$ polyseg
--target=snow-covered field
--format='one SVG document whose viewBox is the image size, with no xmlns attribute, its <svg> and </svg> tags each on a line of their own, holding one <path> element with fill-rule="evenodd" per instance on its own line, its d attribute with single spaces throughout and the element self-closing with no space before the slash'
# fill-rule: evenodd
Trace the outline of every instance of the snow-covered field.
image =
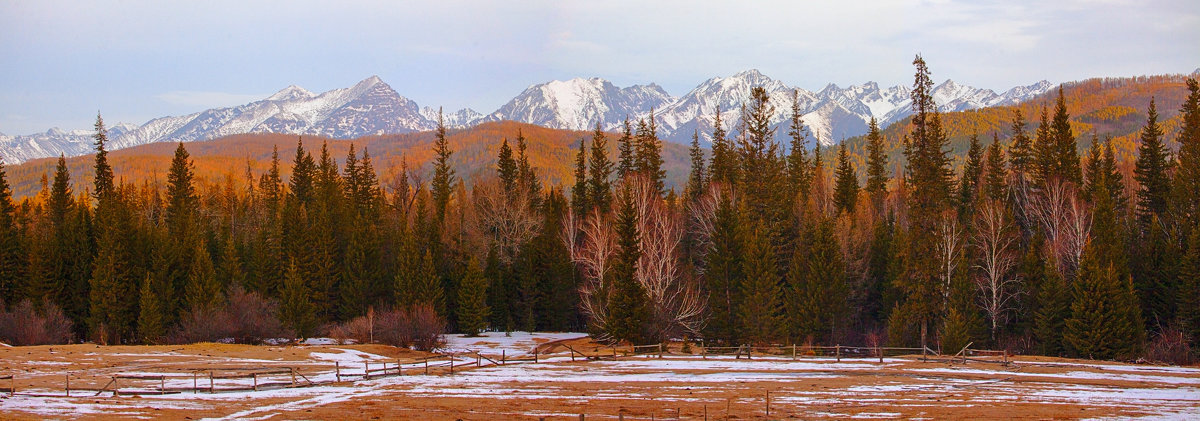
<svg viewBox="0 0 1200 421">
<path fill-rule="evenodd" d="M 203 419 L 335 419 L 380 417 L 384 419 L 578 419 L 579 413 L 591 418 L 615 419 L 619 413 L 628 419 L 724 417 L 728 414 L 743 418 L 766 418 L 769 404 L 770 418 L 837 419 L 1043 418 L 1090 419 L 1145 417 L 1156 419 L 1200 419 L 1200 368 L 1166 367 L 1038 358 L 1017 358 L 1015 365 L 922 363 L 913 358 L 859 359 L 756 357 L 752 360 L 675 354 L 659 358 L 644 356 L 572 362 L 568 353 L 549 354 L 535 362 L 477 367 L 474 356 L 459 356 L 453 376 L 443 367 L 426 376 L 412 364 L 403 375 L 367 379 L 347 374 L 367 364 L 413 360 L 411 350 L 396 354 L 381 346 L 332 345 L 282 348 L 273 347 L 175 348 L 154 347 L 143 352 L 90 348 L 64 360 L 65 346 L 48 353 L 37 347 L 0 348 L 0 376 L 17 373 L 19 394 L 0 398 L 0 418 L 31 419 L 196 418 Z M 112 397 L 111 393 L 75 392 L 68 398 L 53 380 L 70 371 L 78 380 L 115 374 L 167 374 L 167 388 L 191 388 L 193 380 L 183 368 L 216 364 L 247 367 L 292 366 L 314 382 L 316 386 L 216 393 L 186 391 L 172 394 Z M 514 356 L 528 354 L 539 344 L 566 339 L 583 348 L 583 333 L 491 333 L 479 338 L 447 337 L 447 349 Z M 343 382 L 336 382 L 336 366 L 344 370 Z M 226 380 L 228 385 L 247 380 Z"/>
</svg>

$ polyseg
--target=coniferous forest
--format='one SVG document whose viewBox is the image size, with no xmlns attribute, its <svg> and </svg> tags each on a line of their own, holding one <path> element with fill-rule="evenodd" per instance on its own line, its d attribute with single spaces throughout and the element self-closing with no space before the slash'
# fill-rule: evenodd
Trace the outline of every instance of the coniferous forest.
<svg viewBox="0 0 1200 421">
<path fill-rule="evenodd" d="M 276 152 L 267 172 L 247 175 L 249 182 L 199 189 L 186 145 L 177 148 L 164 184 L 119 181 L 109 163 L 104 121 L 97 116 L 92 185 L 73 183 L 64 158 L 36 195 L 16 202 L 0 165 L 0 340 L 16 345 L 90 340 L 99 343 L 177 343 L 231 338 L 240 342 L 336 334 L 368 325 L 379 341 L 429 348 L 440 331 L 475 334 L 484 330 L 585 330 L 600 340 L 650 343 L 682 338 L 729 345 L 789 343 L 925 346 L 953 354 L 968 344 L 1028 354 L 1189 362 L 1200 352 L 1200 84 L 1189 78 L 1177 139 L 1169 139 L 1150 100 L 1135 157 L 1124 159 L 1100 133 L 1074 133 L 1063 96 L 1036 115 L 1008 115 L 1009 134 L 976 133 L 963 162 L 953 160 L 925 61 L 916 57 L 910 129 L 901 135 L 902 162 L 889 162 L 883 130 L 873 120 L 866 141 L 866 165 L 851 165 L 845 145 L 826 152 L 806 131 L 796 97 L 784 142 L 776 142 L 772 102 L 763 88 L 753 89 L 734 130 L 726 133 L 718 119 L 712 132 L 693 136 L 690 173 L 679 191 L 668 187 L 654 113 L 613 133 L 600 129 L 579 143 L 571 185 L 549 185 L 529 161 L 527 138 L 504 139 L 492 170 L 469 178 L 455 172 L 445 128 L 439 122 L 429 176 L 401 164 L 399 182 L 383 186 L 366 149 L 335 157 L 297 142 L 294 162 L 282 162 Z M 701 135 L 711 139 L 711 151 L 700 148 Z"/>
</svg>

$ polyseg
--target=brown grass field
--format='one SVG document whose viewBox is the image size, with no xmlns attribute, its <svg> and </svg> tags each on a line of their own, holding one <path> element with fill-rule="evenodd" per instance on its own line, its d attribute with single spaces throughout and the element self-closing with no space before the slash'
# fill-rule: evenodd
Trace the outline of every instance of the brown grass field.
<svg viewBox="0 0 1200 421">
<path fill-rule="evenodd" d="M 0 380 L 0 391 L 16 385 L 16 396 L 0 393 L 0 419 L 453 419 L 474 420 L 513 419 L 638 419 L 1076 419 L 1115 418 L 1200 419 L 1200 368 L 1141 365 L 1036 357 L 1016 357 L 1012 364 L 923 362 L 918 355 L 877 359 L 756 355 L 753 359 L 683 354 L 677 347 L 664 355 L 632 355 L 593 361 L 571 353 L 563 343 L 584 354 L 612 356 L 610 350 L 577 335 L 505 337 L 493 338 L 452 338 L 447 350 L 456 353 L 454 374 L 449 374 L 448 359 L 430 360 L 430 374 L 425 375 L 422 359 L 430 354 L 380 345 L 251 346 L 208 343 L 182 346 L 98 346 L 93 344 L 0 348 Z M 272 383 L 252 391 L 251 379 L 220 379 L 278 368 L 296 369 L 298 387 L 292 387 L 289 374 L 264 375 L 259 382 Z M 404 363 L 403 374 L 362 378 L 365 364 L 395 367 L 396 362 Z M 96 393 L 117 375 L 129 376 L 118 381 L 120 397 L 108 390 Z M 208 372 L 215 373 L 214 388 L 246 390 L 208 392 Z M 469 352 L 477 352 L 506 364 L 498 365 Z M 536 346 L 539 362 L 511 360 L 530 358 Z M 64 394 L 68 375 L 73 389 L 70 398 Z M 163 386 L 172 393 L 154 395 Z"/>
</svg>

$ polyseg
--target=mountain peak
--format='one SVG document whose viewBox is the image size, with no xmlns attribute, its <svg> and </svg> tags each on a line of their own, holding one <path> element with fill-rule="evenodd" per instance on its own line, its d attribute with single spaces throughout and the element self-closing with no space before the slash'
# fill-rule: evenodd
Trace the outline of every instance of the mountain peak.
<svg viewBox="0 0 1200 421">
<path fill-rule="evenodd" d="M 297 99 L 307 99 L 315 96 L 313 93 L 303 88 L 296 85 L 289 85 L 289 86 L 279 91 L 267 98 L 268 101 L 279 101 Z"/>
<path fill-rule="evenodd" d="M 738 73 L 731 77 L 738 78 L 758 78 L 765 77 L 759 70 L 755 68 L 751 68 Z"/>
</svg>

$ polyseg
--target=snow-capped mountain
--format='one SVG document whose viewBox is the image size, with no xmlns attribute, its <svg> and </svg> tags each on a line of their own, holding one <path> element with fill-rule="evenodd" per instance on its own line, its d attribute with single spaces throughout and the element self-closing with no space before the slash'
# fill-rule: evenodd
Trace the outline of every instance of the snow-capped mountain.
<svg viewBox="0 0 1200 421">
<path fill-rule="evenodd" d="M 576 79 L 533 85 L 500 109 L 486 117 L 482 121 L 511 120 L 570 130 L 590 130 L 598 121 L 607 130 L 619 129 L 624 118 L 647 118 L 653 108 L 662 139 L 687 143 L 695 131 L 700 131 L 702 140 L 711 134 L 714 115 L 720 107 L 722 126 L 731 133 L 738 122 L 741 106 L 749 101 L 751 87 L 762 86 L 767 90 L 774 112 L 771 119 L 781 137 L 789 130 L 793 93 L 797 96 L 804 122 L 810 134 L 827 146 L 842 139 L 866 133 L 870 118 L 875 117 L 882 127 L 911 115 L 909 88 L 904 86 L 881 88 L 875 81 L 843 88 L 831 84 L 818 92 L 795 88 L 752 69 L 730 76 L 709 79 L 682 96 L 672 97 L 655 84 L 619 88 L 602 79 Z M 932 95 L 944 112 L 1016 103 L 1050 90 L 1050 82 L 1042 81 L 1032 85 L 1012 88 L 1003 94 L 963 85 L 948 80 L 934 88 Z"/>
<path fill-rule="evenodd" d="M 576 78 L 565 81 L 555 81 L 531 86 L 497 110 L 485 117 L 482 121 L 514 120 L 553 128 L 577 130 L 589 130 L 599 121 L 607 130 L 628 117 L 633 118 L 655 108 L 673 102 L 673 98 L 659 86 L 654 84 L 618 88 L 608 81 L 597 78 L 586 79 Z"/>
<path fill-rule="evenodd" d="M 624 119 L 646 118 L 653 109 L 661 138 L 687 144 L 695 130 L 707 141 L 718 106 L 725 131 L 734 132 L 742 105 L 749 102 L 751 87 L 762 86 L 767 90 L 774 112 L 771 119 L 781 139 L 789 129 L 793 93 L 797 96 L 804 122 L 810 134 L 825 145 L 866 133 L 868 120 L 874 116 L 882 127 L 911 115 L 909 88 L 904 86 L 881 88 L 875 81 L 843 88 L 831 84 L 817 92 L 795 88 L 752 69 L 729 76 L 710 79 L 683 95 L 676 98 L 654 83 L 620 88 L 601 78 L 552 81 L 531 86 L 487 116 L 470 109 L 442 113 L 443 123 L 450 128 L 468 127 L 486 121 L 512 120 L 560 129 L 592 130 L 598 121 L 605 130 L 619 129 Z M 157 142 L 203 140 L 244 133 L 268 133 L 310 134 L 339 138 L 428 130 L 436 127 L 439 109 L 424 107 L 400 95 L 375 75 L 352 86 L 317 94 L 292 84 L 265 99 L 234 107 L 210 109 L 189 115 L 157 118 L 142 125 L 119 124 L 109 127 L 110 150 Z M 0 155 L 8 165 L 44 157 L 81 155 L 92 152 L 92 130 L 50 130 L 44 133 L 19 136 L 0 135 Z M 1047 81 L 1012 88 L 1001 94 L 947 80 L 934 88 L 932 95 L 943 111 L 955 111 L 1020 102 L 1048 91 L 1053 86 Z"/>
<path fill-rule="evenodd" d="M 428 130 L 436 127 L 437 111 L 422 111 L 416 103 L 398 94 L 377 76 L 372 76 L 350 87 L 316 94 L 295 85 L 289 86 L 262 100 L 234 107 L 211 109 L 189 115 L 157 118 L 139 126 L 120 124 L 109 128 L 109 150 L 115 150 L 154 142 L 197 141 L 244 133 L 281 133 L 318 135 L 336 138 L 352 138 L 362 136 Z M 46 133 L 24 136 L 0 136 L 0 154 L 8 164 L 44 157 L 82 155 L 93 151 L 92 130 L 65 131 L 52 129 Z M 478 118 L 479 114 L 471 110 L 462 110 L 445 116 L 448 127 L 464 126 Z"/>
</svg>

